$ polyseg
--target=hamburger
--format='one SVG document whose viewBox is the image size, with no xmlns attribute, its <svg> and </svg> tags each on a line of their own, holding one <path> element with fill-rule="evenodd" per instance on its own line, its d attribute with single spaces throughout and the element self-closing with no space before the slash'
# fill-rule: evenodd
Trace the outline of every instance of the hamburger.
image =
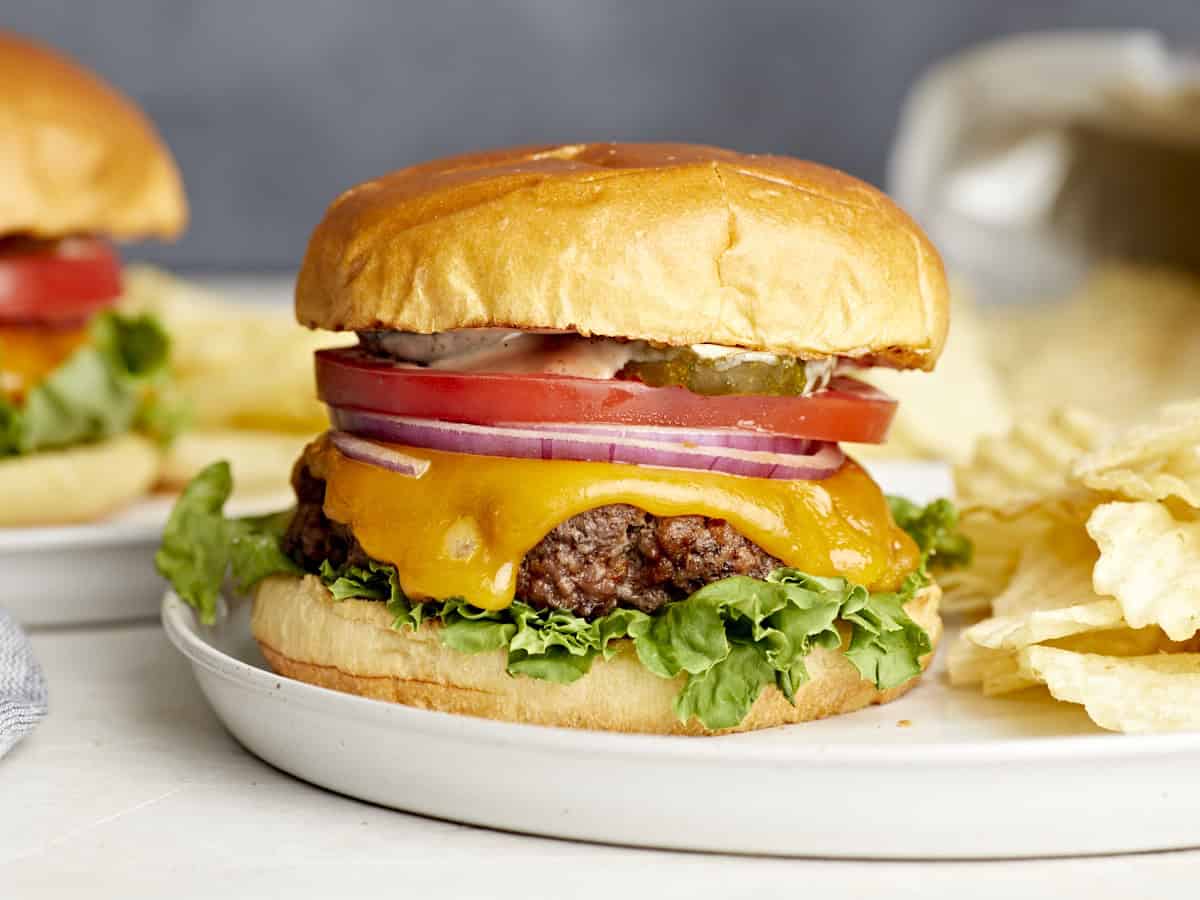
<svg viewBox="0 0 1200 900">
<path fill-rule="evenodd" d="M 313 234 L 296 285 L 296 316 L 310 328 L 357 332 L 358 346 L 316 352 L 317 391 L 330 412 L 331 429 L 308 446 L 293 470 L 296 509 L 267 519 L 227 520 L 220 511 L 230 488 L 228 467 L 212 466 L 185 490 L 168 525 L 157 565 L 205 621 L 213 621 L 227 565 L 241 586 L 254 589 L 253 634 L 274 671 L 315 685 L 425 708 L 519 722 L 633 732 L 708 734 L 806 721 L 892 700 L 911 688 L 929 661 L 942 629 L 931 566 L 965 557 L 950 505 L 890 501 L 840 443 L 882 441 L 896 404 L 847 374 L 867 365 L 932 370 L 947 335 L 947 287 L 939 256 L 919 228 L 881 193 L 854 178 L 810 162 L 681 144 L 584 144 L 499 150 L 426 163 L 357 186 L 337 198 Z"/>
<path fill-rule="evenodd" d="M 167 338 L 152 318 L 119 316 L 112 308 L 121 291 L 120 260 L 110 241 L 175 236 L 185 227 L 187 210 L 178 170 L 162 140 L 137 106 L 92 73 L 47 47 L 0 31 L 0 499 L 0 527 L 93 520 L 146 492 L 158 476 L 158 452 L 152 437 L 167 434 L 177 416 L 164 384 Z"/>
</svg>

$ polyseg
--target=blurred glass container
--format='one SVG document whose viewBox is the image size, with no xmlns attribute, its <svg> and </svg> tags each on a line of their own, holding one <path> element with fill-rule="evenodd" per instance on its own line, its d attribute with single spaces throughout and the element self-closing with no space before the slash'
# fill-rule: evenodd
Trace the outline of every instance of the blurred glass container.
<svg viewBox="0 0 1200 900">
<path fill-rule="evenodd" d="M 1052 32 L 1008 38 L 967 51 L 931 68 L 916 82 L 905 103 L 889 163 L 888 190 L 929 232 L 952 270 L 968 278 L 985 302 L 1021 301 L 1068 292 L 1098 261 L 1125 260 L 1156 263 L 1200 273 L 1200 65 L 1196 58 L 1172 52 L 1159 34 L 1140 32 Z"/>
</svg>

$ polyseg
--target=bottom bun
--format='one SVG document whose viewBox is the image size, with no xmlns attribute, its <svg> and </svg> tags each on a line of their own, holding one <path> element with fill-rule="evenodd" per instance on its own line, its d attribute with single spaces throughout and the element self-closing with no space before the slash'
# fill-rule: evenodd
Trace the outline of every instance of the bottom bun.
<svg viewBox="0 0 1200 900">
<path fill-rule="evenodd" d="M 506 674 L 503 650 L 469 655 L 443 646 L 438 637 L 439 624 L 426 622 L 418 631 L 391 629 L 392 618 L 382 602 L 358 600 L 335 601 L 317 576 L 275 576 L 261 583 L 255 598 L 251 629 L 268 663 L 279 674 L 327 688 L 421 708 L 523 723 L 626 732 L 699 735 L 720 733 L 705 728 L 696 721 L 680 722 L 671 705 L 685 678 L 661 679 L 641 665 L 630 641 L 623 641 L 611 660 L 597 659 L 588 674 L 568 685 Z M 917 678 L 893 690 L 879 691 L 858 672 L 840 651 L 816 649 L 805 660 L 811 679 L 797 690 L 794 706 L 772 685 L 764 690 L 745 719 L 733 731 L 746 731 L 817 719 L 891 701 L 913 687 Z M 934 585 L 920 592 L 906 608 L 912 618 L 928 632 L 936 647 L 943 628 L 937 609 L 941 591 Z M 927 667 L 933 653 L 921 660 Z"/>
<path fill-rule="evenodd" d="M 105 441 L 59 450 L 41 451 L 0 460 L 0 527 L 70 524 L 96 520 L 125 506 L 147 494 L 157 479 L 161 462 L 159 448 L 151 441 L 136 434 L 126 434 Z"/>
</svg>

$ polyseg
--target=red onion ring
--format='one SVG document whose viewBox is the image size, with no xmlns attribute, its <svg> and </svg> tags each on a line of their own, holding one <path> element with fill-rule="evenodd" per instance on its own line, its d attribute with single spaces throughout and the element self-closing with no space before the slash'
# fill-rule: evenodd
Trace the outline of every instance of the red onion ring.
<svg viewBox="0 0 1200 900">
<path fill-rule="evenodd" d="M 549 430 L 617 441 L 641 441 L 657 443 L 677 443 L 686 446 L 724 448 L 780 454 L 806 456 L 818 450 L 822 442 L 812 439 L 762 433 L 745 430 L 721 429 L 686 429 L 667 426 L 663 427 L 572 423 L 547 426 L 536 423 L 531 424 L 499 422 L 495 424 L 499 427 L 523 429 Z"/>
<path fill-rule="evenodd" d="M 414 478 L 421 478 L 431 465 L 431 461 L 406 455 L 391 448 L 381 446 L 375 442 L 357 437 L 344 431 L 332 431 L 330 438 L 335 447 L 347 457 L 359 461 L 384 468 L 395 473 Z"/>
<path fill-rule="evenodd" d="M 644 429 L 657 437 L 669 434 L 674 441 L 633 439 L 618 433 L 632 429 L 592 429 L 588 426 L 542 427 L 482 426 L 388 415 L 347 407 L 330 407 L 331 423 L 342 432 L 381 441 L 450 452 L 530 459 L 611 462 L 713 471 L 748 477 L 817 480 L 830 476 L 840 468 L 845 457 L 837 444 L 762 436 L 769 441 L 788 440 L 803 453 L 745 449 L 711 443 L 713 433 L 685 430 Z"/>
<path fill-rule="evenodd" d="M 563 433 L 593 438 L 603 438 L 615 442 L 645 442 L 683 445 L 687 447 L 714 447 L 790 455 L 807 456 L 818 450 L 823 442 L 811 439 L 732 429 L 689 429 L 667 426 L 647 426 L 571 423 L 554 424 L 510 422 L 497 422 L 488 427 L 509 430 Z M 331 421 L 340 429 L 386 441 L 406 443 L 398 433 L 411 425 L 433 424 L 439 427 L 451 428 L 455 423 L 439 420 L 400 416 L 353 407 L 329 406 Z"/>
</svg>

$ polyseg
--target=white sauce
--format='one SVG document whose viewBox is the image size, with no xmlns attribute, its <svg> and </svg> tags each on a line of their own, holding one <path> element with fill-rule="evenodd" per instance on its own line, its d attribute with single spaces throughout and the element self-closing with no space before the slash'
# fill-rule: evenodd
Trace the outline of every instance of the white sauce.
<svg viewBox="0 0 1200 900">
<path fill-rule="evenodd" d="M 661 359 L 666 351 L 644 342 L 604 338 L 588 338 L 572 333 L 541 333 L 492 328 L 454 330 L 430 335 L 401 332 L 374 332 L 363 336 L 364 342 L 374 350 L 404 361 L 444 370 L 522 374 L 545 373 L 600 379 L 612 379 L 628 362 Z M 776 363 L 781 359 L 774 353 L 710 344 L 696 344 L 689 347 L 700 358 L 718 360 L 718 368 L 731 367 L 745 362 Z M 835 372 L 836 359 L 822 359 L 805 362 L 809 392 L 823 388 Z"/>
<path fill-rule="evenodd" d="M 422 364 L 434 369 L 481 372 L 514 373 L 548 373 L 600 379 L 610 379 L 631 360 L 655 358 L 658 352 L 643 341 L 625 341 L 608 338 L 587 338 L 574 334 L 524 332 L 501 329 L 460 329 L 431 335 L 396 332 L 375 332 L 365 338 L 368 345 L 400 360 Z"/>
</svg>

